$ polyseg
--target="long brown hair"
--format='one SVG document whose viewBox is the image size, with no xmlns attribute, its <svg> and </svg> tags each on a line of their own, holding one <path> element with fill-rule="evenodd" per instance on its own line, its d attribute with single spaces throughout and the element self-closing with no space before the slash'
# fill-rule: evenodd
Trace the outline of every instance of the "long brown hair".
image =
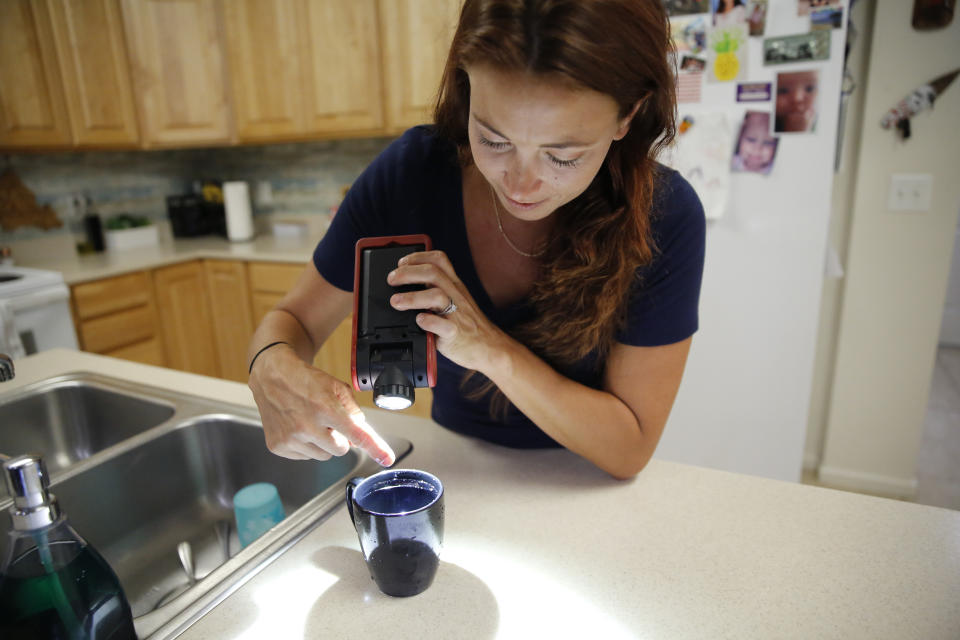
<svg viewBox="0 0 960 640">
<path fill-rule="evenodd" d="M 601 169 L 585 192 L 555 212 L 555 224 L 542 259 L 541 275 L 530 296 L 537 317 L 513 330 L 512 334 L 554 366 L 562 368 L 596 350 L 602 363 L 625 319 L 625 306 L 635 282 L 637 268 L 650 262 L 655 252 L 650 226 L 656 154 L 674 138 L 675 78 L 667 55 L 671 47 L 668 18 L 660 0 L 465 0 L 448 56 L 435 111 L 436 130 L 458 146 L 462 161 L 469 162 L 468 124 L 470 88 L 466 67 L 480 63 L 502 70 L 552 77 L 611 96 L 619 106 L 619 117 L 624 118 L 639 104 L 625 138 L 613 142 Z"/>
</svg>

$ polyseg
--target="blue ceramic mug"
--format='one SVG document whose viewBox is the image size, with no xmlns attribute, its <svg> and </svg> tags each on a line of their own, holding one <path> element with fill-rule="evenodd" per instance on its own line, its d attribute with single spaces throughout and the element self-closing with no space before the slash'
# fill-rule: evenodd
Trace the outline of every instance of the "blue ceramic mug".
<svg viewBox="0 0 960 640">
<path fill-rule="evenodd" d="M 383 593 L 393 596 L 413 596 L 429 588 L 437 571 L 443 538 L 444 516 L 443 487 L 438 478 L 424 471 L 405 469 L 389 469 L 365 478 L 353 478 L 346 484 L 346 502 L 371 576 Z"/>
</svg>

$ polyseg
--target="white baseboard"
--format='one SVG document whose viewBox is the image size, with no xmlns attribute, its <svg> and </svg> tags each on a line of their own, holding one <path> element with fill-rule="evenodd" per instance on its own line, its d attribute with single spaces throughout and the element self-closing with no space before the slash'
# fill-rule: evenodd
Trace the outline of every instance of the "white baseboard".
<svg viewBox="0 0 960 640">
<path fill-rule="evenodd" d="M 917 482 L 916 477 L 906 478 L 876 474 L 828 466 L 820 466 L 818 470 L 818 481 L 824 485 L 835 488 L 851 490 L 899 498 L 914 498 L 917 488 Z"/>
</svg>

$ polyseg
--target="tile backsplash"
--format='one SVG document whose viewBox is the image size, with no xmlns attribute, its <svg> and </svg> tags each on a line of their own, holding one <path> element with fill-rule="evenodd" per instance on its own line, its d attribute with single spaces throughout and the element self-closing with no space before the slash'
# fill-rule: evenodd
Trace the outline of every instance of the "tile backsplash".
<svg viewBox="0 0 960 640">
<path fill-rule="evenodd" d="M 255 215 L 269 213 L 325 214 L 340 201 L 342 187 L 351 184 L 367 165 L 391 142 L 393 138 L 367 138 L 288 144 L 201 149 L 114 152 L 100 151 L 41 154 L 12 154 L 0 156 L 0 173 L 11 167 L 35 195 L 39 205 L 50 204 L 65 226 L 49 231 L 28 227 L 2 232 L 4 241 L 13 242 L 78 231 L 79 219 L 74 214 L 74 195 L 83 194 L 90 199 L 90 209 L 105 218 L 116 213 L 143 215 L 159 221 L 167 220 L 165 196 L 191 192 L 196 180 L 244 180 L 249 182 Z M 269 204 L 259 197 L 268 192 L 272 195 Z"/>
</svg>

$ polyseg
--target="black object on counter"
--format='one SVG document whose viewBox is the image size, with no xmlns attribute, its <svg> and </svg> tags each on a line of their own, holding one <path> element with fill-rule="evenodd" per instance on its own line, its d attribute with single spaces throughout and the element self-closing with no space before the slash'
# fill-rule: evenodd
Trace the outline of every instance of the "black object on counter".
<svg viewBox="0 0 960 640">
<path fill-rule="evenodd" d="M 348 512 L 358 534 L 359 541 L 371 576 L 383 593 L 396 597 L 406 597 L 416 595 L 426 590 L 432 583 L 438 568 L 443 543 L 445 514 L 443 485 L 437 477 L 427 472 L 414 469 L 389 469 L 365 478 L 357 477 L 351 479 L 345 487 Z"/>
<path fill-rule="evenodd" d="M 83 222 L 87 241 L 95 252 L 102 252 L 105 247 L 104 234 L 101 220 L 98 214 L 93 213 L 89 213 L 84 216 Z"/>
<path fill-rule="evenodd" d="M 172 230 L 174 237 L 189 237 L 212 234 L 226 236 L 226 222 L 223 204 L 206 200 L 199 194 L 172 195 L 166 198 L 168 217 L 171 223 Z"/>
</svg>

